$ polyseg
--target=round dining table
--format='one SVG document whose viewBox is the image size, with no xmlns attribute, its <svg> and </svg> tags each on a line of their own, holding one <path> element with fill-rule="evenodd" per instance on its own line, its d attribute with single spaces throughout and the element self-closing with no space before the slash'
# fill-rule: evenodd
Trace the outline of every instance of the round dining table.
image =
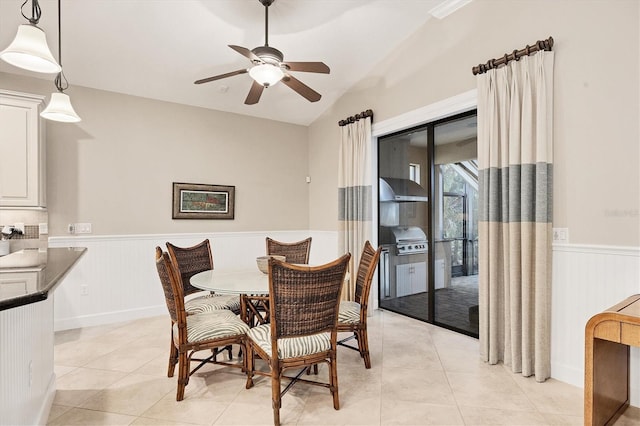
<svg viewBox="0 0 640 426">
<path fill-rule="evenodd" d="M 259 324 L 266 324 L 269 320 L 269 309 L 268 305 L 269 285 L 269 275 L 262 272 L 257 269 L 227 270 L 209 270 L 198 273 L 192 276 L 190 280 L 191 285 L 202 290 L 211 291 L 220 294 L 235 294 L 239 295 L 240 301 L 240 315 L 243 320 L 252 327 Z M 345 276 L 345 283 L 349 278 L 348 272 Z"/>
<path fill-rule="evenodd" d="M 222 294 L 238 294 L 267 295 L 269 292 L 269 276 L 257 269 L 231 270 L 209 270 L 198 273 L 191 277 L 190 281 L 191 285 L 200 289 Z"/>
</svg>

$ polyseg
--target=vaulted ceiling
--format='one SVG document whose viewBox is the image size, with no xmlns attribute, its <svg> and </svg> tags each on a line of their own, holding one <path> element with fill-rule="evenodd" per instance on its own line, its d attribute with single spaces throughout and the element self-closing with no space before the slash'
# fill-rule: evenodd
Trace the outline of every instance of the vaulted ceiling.
<svg viewBox="0 0 640 426">
<path fill-rule="evenodd" d="M 297 78 L 321 94 L 322 100 L 311 103 L 280 82 L 265 90 L 258 105 L 244 105 L 252 81 L 248 73 L 196 86 L 194 80 L 249 67 L 250 61 L 227 46 L 236 45 L 252 48 L 264 45 L 265 31 L 264 6 L 257 0 L 61 0 L 62 66 L 71 86 L 68 92 L 71 96 L 75 85 L 298 124 L 308 125 L 372 69 L 400 43 L 441 11 L 465 3 L 470 0 L 277 0 L 269 8 L 269 45 L 283 52 L 285 61 L 322 61 L 330 67 L 331 74 L 291 73 Z M 0 0 L 0 49 L 6 48 L 14 38 L 18 25 L 26 22 L 19 12 L 24 0 Z M 42 15 L 39 25 L 45 32 L 54 56 L 58 56 L 58 0 L 40 0 Z M 52 76 L 24 71 L 0 61 L 0 71 L 53 80 Z M 32 15 L 29 1 L 22 10 L 26 16 Z"/>
</svg>

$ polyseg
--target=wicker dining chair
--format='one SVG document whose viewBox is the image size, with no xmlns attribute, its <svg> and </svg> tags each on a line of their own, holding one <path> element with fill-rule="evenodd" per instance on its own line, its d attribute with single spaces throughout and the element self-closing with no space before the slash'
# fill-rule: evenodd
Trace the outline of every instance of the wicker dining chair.
<svg viewBox="0 0 640 426">
<path fill-rule="evenodd" d="M 166 304 L 171 318 L 172 328 L 172 342 L 169 363 L 168 377 L 173 377 L 176 364 L 178 364 L 178 375 L 176 400 L 180 401 L 184 399 L 185 388 L 189 381 L 190 376 L 207 363 L 220 364 L 243 369 L 246 372 L 246 356 L 241 364 L 219 361 L 215 358 L 219 353 L 235 343 L 245 349 L 248 326 L 232 312 L 228 310 L 221 310 L 196 314 L 188 314 L 185 309 L 183 283 L 168 254 L 162 251 L 160 247 L 156 247 L 156 267 L 164 291 Z M 194 358 L 195 352 L 208 350 L 212 353 L 207 358 Z M 191 362 L 199 363 L 194 369 L 190 370 Z"/>
<path fill-rule="evenodd" d="M 295 382 L 300 381 L 329 388 L 333 397 L 334 409 L 339 410 L 339 401 L 336 356 L 338 308 L 344 279 L 351 254 L 345 255 L 327 264 L 314 267 L 290 264 L 274 259 L 269 259 L 269 297 L 270 323 L 251 328 L 247 333 L 247 389 L 252 388 L 254 374 L 272 377 L 272 403 L 275 426 L 280 424 L 281 398 Z M 329 383 L 306 380 L 300 377 L 311 366 L 324 362 L 329 365 Z M 269 372 L 255 370 L 255 355 L 269 363 Z M 291 368 L 303 368 L 295 377 L 284 376 L 283 372 Z M 292 380 L 281 392 L 281 378 Z"/>
<path fill-rule="evenodd" d="M 295 242 L 282 242 L 266 237 L 266 255 L 281 255 L 285 256 L 285 261 L 289 263 L 302 264 L 308 264 L 312 238 L 310 237 L 301 241 Z"/>
<path fill-rule="evenodd" d="M 197 273 L 213 269 L 213 257 L 209 240 L 206 239 L 200 243 L 190 247 L 180 247 L 168 242 L 166 244 L 169 255 L 180 274 L 184 288 L 184 292 L 185 296 L 190 296 L 197 293 L 203 293 L 195 297 L 186 299 L 185 304 L 187 312 L 192 313 L 198 313 L 209 312 L 222 309 L 227 309 L 232 311 L 237 314 L 240 312 L 240 298 L 236 295 L 220 295 L 206 292 L 191 285 L 190 278 Z"/>
<path fill-rule="evenodd" d="M 378 263 L 381 251 L 381 247 L 374 249 L 370 242 L 366 241 L 361 255 L 357 274 L 354 298 L 353 302 L 343 300 L 340 302 L 337 332 L 352 332 L 352 335 L 338 341 L 337 344 L 359 352 L 367 369 L 371 368 L 367 329 L 367 313 L 368 301 L 371 287 L 372 279 Z M 358 348 L 344 343 L 354 338 L 357 340 Z"/>
</svg>

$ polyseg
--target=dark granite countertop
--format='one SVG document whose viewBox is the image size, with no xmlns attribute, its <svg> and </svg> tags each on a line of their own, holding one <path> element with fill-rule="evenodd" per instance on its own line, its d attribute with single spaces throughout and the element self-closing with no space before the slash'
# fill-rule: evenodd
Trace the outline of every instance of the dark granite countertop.
<svg viewBox="0 0 640 426">
<path fill-rule="evenodd" d="M 88 249 L 84 248 L 74 247 L 72 248 L 49 248 L 45 250 L 31 249 L 26 249 L 0 257 L 0 311 L 10 309 L 45 300 Z"/>
</svg>

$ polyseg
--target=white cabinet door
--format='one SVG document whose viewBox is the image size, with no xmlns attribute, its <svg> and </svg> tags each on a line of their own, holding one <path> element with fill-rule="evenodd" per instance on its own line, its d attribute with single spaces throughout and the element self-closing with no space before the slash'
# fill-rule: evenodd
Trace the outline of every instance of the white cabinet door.
<svg viewBox="0 0 640 426">
<path fill-rule="evenodd" d="M 0 298 L 4 299 L 21 296 L 37 291 L 39 279 L 39 272 L 16 272 L 14 273 L 4 273 L 0 274 Z"/>
<path fill-rule="evenodd" d="M 396 265 L 396 297 L 400 297 L 413 294 L 425 292 L 427 291 L 427 271 L 426 262 L 419 262 L 415 263 Z"/>
<path fill-rule="evenodd" d="M 2 153 L 2 167 L 0 167 L 0 207 L 45 207 L 45 154 L 44 150 L 42 120 L 39 114 L 44 97 L 6 91 L 0 91 L 0 153 Z"/>
<path fill-rule="evenodd" d="M 413 273 L 411 274 L 412 280 L 412 288 L 413 294 L 425 292 L 427 291 L 427 262 L 420 262 L 418 263 L 413 263 Z"/>
</svg>

